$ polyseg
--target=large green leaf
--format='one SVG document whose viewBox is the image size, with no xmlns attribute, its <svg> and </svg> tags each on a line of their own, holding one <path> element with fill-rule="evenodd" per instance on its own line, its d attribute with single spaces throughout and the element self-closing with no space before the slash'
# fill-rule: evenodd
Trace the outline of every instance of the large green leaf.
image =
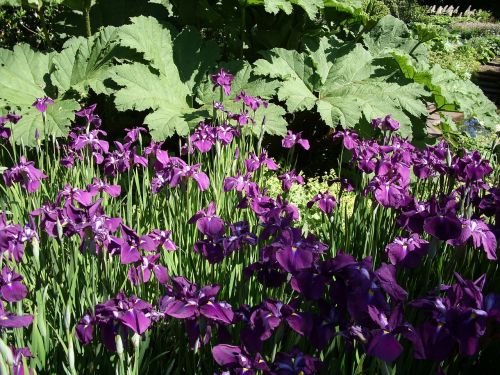
<svg viewBox="0 0 500 375">
<path fill-rule="evenodd" d="M 423 100 L 427 93 L 420 84 L 400 84 L 396 82 L 388 82 L 378 77 L 376 73 L 378 68 L 371 53 L 358 44 L 348 52 L 339 53 L 338 49 L 329 47 L 325 40 L 315 47 L 318 48 L 307 53 L 277 49 L 264 53 L 264 58 L 256 62 L 256 73 L 283 80 L 283 84 L 278 90 L 278 99 L 285 101 L 289 111 L 309 110 L 315 107 L 327 125 L 334 127 L 339 124 L 350 128 L 358 126 L 362 121 L 391 114 L 402 124 L 402 134 L 410 136 L 412 132 L 412 122 L 409 115 L 421 117 L 426 113 Z"/>
<path fill-rule="evenodd" d="M 218 57 L 218 48 L 212 43 L 203 43 L 199 34 L 193 30 L 189 29 L 184 30 L 173 40 L 171 31 L 152 17 L 138 17 L 132 19 L 132 24 L 119 28 L 119 38 L 122 45 L 133 49 L 142 54 L 145 59 L 150 62 L 150 67 L 141 63 L 126 64 L 115 67 L 112 78 L 121 88 L 115 93 L 115 102 L 118 110 L 153 110 L 145 117 L 145 123 L 149 126 L 152 136 L 156 139 L 164 139 L 176 133 L 183 135 L 187 134 L 190 126 L 194 126 L 199 120 L 208 115 L 207 111 L 194 108 L 194 98 L 193 89 L 209 67 Z"/>
<path fill-rule="evenodd" d="M 22 142 L 27 145 L 34 145 L 36 129 L 39 133 L 42 140 L 46 135 L 65 136 L 76 111 L 79 107 L 75 100 L 64 100 L 58 99 L 49 82 L 49 72 L 51 68 L 51 56 L 31 50 L 28 45 L 16 45 L 13 51 L 0 49 L 0 107 L 8 109 L 22 115 L 21 121 L 13 127 L 13 139 L 17 142 Z M 41 115 L 32 105 L 36 98 L 40 98 L 47 96 L 54 98 L 56 103 L 48 107 L 45 118 L 45 127 Z"/>
<path fill-rule="evenodd" d="M 433 95 L 436 106 L 439 110 L 463 112 L 466 118 L 475 117 L 486 127 L 497 131 L 500 127 L 500 117 L 497 113 L 495 104 L 486 97 L 480 88 L 476 86 L 473 82 L 459 78 L 456 74 L 436 64 L 431 66 L 425 62 L 420 61 L 416 61 L 406 54 L 402 54 L 394 53 L 394 57 L 405 76 L 425 86 Z"/>
<path fill-rule="evenodd" d="M 395 51 L 399 53 L 411 53 L 416 59 L 426 59 L 427 51 L 425 45 L 419 43 L 418 39 L 413 38 L 410 31 L 404 22 L 390 15 L 387 15 L 379 20 L 377 24 L 371 29 L 369 33 L 364 34 L 363 39 L 366 46 L 373 56 L 377 57 L 389 55 Z"/>
<path fill-rule="evenodd" d="M 117 36 L 117 29 L 113 27 L 106 27 L 90 38 L 74 38 L 66 42 L 64 50 L 52 58 L 53 70 L 51 76 L 51 81 L 58 89 L 60 94 L 85 96 L 90 88 L 97 93 L 111 93 L 110 89 L 105 85 L 106 79 L 110 78 L 110 68 L 117 54 L 117 49 L 119 48 Z"/>
<path fill-rule="evenodd" d="M 293 5 L 296 5 L 304 9 L 310 19 L 314 19 L 318 12 L 324 5 L 322 0 L 249 0 L 245 3 L 248 5 L 263 5 L 265 10 L 270 13 L 277 14 L 280 10 L 287 14 L 291 14 L 293 10 Z"/>
<path fill-rule="evenodd" d="M 251 65 L 243 62 L 239 63 L 235 62 L 231 64 L 224 64 L 225 69 L 234 73 L 234 79 L 232 83 L 232 94 L 235 95 L 243 91 L 248 95 L 260 97 L 267 100 L 274 96 L 277 88 L 280 84 L 278 80 L 271 81 L 255 77 Z M 262 107 L 257 110 L 254 115 L 255 123 L 251 130 L 257 135 L 260 135 L 262 123 L 264 132 L 272 135 L 283 135 L 286 133 L 287 123 L 283 117 L 286 113 L 284 109 L 277 105 L 270 103 L 267 109 Z M 198 101 L 208 111 L 212 106 L 212 102 L 221 100 L 219 90 L 213 90 L 211 82 L 206 81 L 200 88 L 198 95 Z M 238 113 L 242 108 L 242 104 L 234 101 L 232 97 L 224 97 L 222 104 L 227 110 Z"/>
<path fill-rule="evenodd" d="M 56 100 L 53 105 L 49 105 L 45 114 L 45 127 L 42 114 L 33 107 L 22 113 L 22 117 L 20 121 L 12 127 L 12 135 L 14 140 L 19 143 L 21 142 L 26 145 L 33 146 L 36 142 L 35 135 L 37 131 L 41 140 L 52 137 L 67 137 L 71 123 L 74 119 L 74 114 L 80 107 L 76 101 L 72 100 Z"/>
</svg>

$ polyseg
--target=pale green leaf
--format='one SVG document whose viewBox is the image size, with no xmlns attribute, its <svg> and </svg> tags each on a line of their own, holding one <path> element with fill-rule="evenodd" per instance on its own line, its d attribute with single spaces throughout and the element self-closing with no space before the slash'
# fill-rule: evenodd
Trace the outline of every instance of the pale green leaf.
<svg viewBox="0 0 500 375">
<path fill-rule="evenodd" d="M 60 94 L 76 92 L 80 96 L 85 96 L 90 88 L 97 93 L 110 93 L 109 88 L 105 84 L 106 79 L 110 77 L 110 68 L 115 58 L 118 46 L 117 39 L 117 29 L 113 27 L 107 27 L 90 38 L 76 38 L 69 41 L 65 44 L 66 48 L 60 53 L 53 57 L 53 62 L 54 70 L 51 76 L 51 80 L 57 87 Z"/>
<path fill-rule="evenodd" d="M 20 121 L 12 127 L 12 137 L 16 143 L 22 143 L 25 145 L 32 146 L 36 144 L 35 135 L 37 129 L 41 140 L 45 139 L 51 136 L 56 137 L 66 137 L 68 133 L 71 123 L 74 119 L 74 114 L 80 107 L 76 101 L 72 100 L 56 100 L 53 105 L 49 105 L 45 114 L 45 127 L 42 115 L 36 108 L 30 108 L 20 113 L 22 117 Z"/>
</svg>

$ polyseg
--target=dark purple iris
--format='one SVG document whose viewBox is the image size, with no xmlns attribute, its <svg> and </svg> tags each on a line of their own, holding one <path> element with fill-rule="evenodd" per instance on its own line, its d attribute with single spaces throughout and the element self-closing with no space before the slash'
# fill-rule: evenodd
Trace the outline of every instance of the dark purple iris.
<svg viewBox="0 0 500 375">
<path fill-rule="evenodd" d="M 498 321 L 498 306 L 498 299 L 491 295 L 485 298 L 482 293 L 485 282 L 485 274 L 474 281 L 464 279 L 455 272 L 457 283 L 450 286 L 442 285 L 440 289 L 442 293 L 425 298 L 415 300 L 411 302 L 411 306 L 427 311 L 431 318 L 417 328 L 421 344 L 415 348 L 415 357 L 421 359 L 431 359 L 440 361 L 444 360 L 451 355 L 457 344 L 460 355 L 471 356 L 476 354 L 479 348 L 481 338 L 485 335 L 488 320 Z"/>
<path fill-rule="evenodd" d="M 4 126 L 8 121 L 12 124 L 16 124 L 22 117 L 13 113 L 10 113 L 5 116 L 0 116 L 0 138 L 8 139 L 11 135 L 11 129 L 8 128 Z"/>
<path fill-rule="evenodd" d="M 201 167 L 201 164 L 189 165 L 181 159 L 176 157 L 170 157 L 167 151 L 159 150 L 156 151 L 156 160 L 154 166 L 156 174 L 152 181 L 152 189 L 153 193 L 157 193 L 166 185 L 173 187 L 184 184 L 191 178 L 195 180 L 200 190 L 203 191 L 207 190 L 210 184 L 209 178 L 204 172 L 200 171 Z"/>
<path fill-rule="evenodd" d="M 317 373 L 322 367 L 322 363 L 319 359 L 303 353 L 296 348 L 289 353 L 282 353 L 284 352 L 277 353 L 274 361 L 272 365 L 273 373 L 277 375 L 309 375 Z"/>
<path fill-rule="evenodd" d="M 30 161 L 27 161 L 25 157 L 21 155 L 19 164 L 12 167 L 4 171 L 3 176 L 4 181 L 7 186 L 11 186 L 15 183 L 20 183 L 23 188 L 27 190 L 27 192 L 32 193 L 36 191 L 40 187 L 40 183 L 42 179 L 46 179 L 47 177 L 43 172 L 39 170 L 34 167 L 34 162 Z"/>
<path fill-rule="evenodd" d="M 252 356 L 239 347 L 225 344 L 220 344 L 212 347 L 212 354 L 215 362 L 224 368 L 229 369 L 231 374 L 254 375 L 259 371 L 263 371 L 265 374 L 269 374 L 269 368 L 260 354 Z M 225 372 L 222 374 L 230 374 Z"/>
<path fill-rule="evenodd" d="M 266 150 L 263 150 L 261 155 L 257 156 L 255 153 L 251 152 L 249 153 L 248 158 L 244 161 L 247 172 L 251 173 L 263 166 L 267 167 L 270 170 L 276 171 L 279 167 L 273 159 L 268 157 L 268 154 Z"/>
<path fill-rule="evenodd" d="M 91 342 L 93 338 L 93 327 L 97 326 L 100 331 L 102 340 L 104 344 L 109 350 L 116 351 L 115 336 L 120 333 L 121 329 L 125 330 L 129 329 L 137 334 L 142 335 L 151 325 L 153 320 L 158 318 L 151 305 L 133 295 L 128 298 L 122 291 L 113 298 L 101 304 L 95 305 L 95 315 L 86 314 L 77 325 L 76 330 L 76 336 L 83 344 L 87 344 Z"/>
<path fill-rule="evenodd" d="M 397 237 L 393 242 L 386 246 L 386 252 L 391 263 L 399 267 L 414 268 L 420 264 L 422 257 L 428 253 L 429 247 L 429 242 L 423 239 L 416 233 L 413 233 L 409 238 Z"/>
<path fill-rule="evenodd" d="M 35 230 L 35 225 L 31 219 L 30 223 L 23 228 L 20 225 L 8 223 L 4 211 L 0 215 L 0 253 L 8 252 L 8 257 L 19 263 L 21 262 L 24 254 L 25 243 L 30 242 L 32 243 L 39 242 L 39 238 L 37 233 Z"/>
<path fill-rule="evenodd" d="M 186 327 L 190 344 L 194 348 L 207 343 L 210 339 L 212 328 L 232 324 L 234 317 L 234 313 L 230 304 L 223 301 L 217 301 L 216 297 L 220 289 L 220 285 L 208 285 L 200 288 L 183 277 L 173 277 L 171 280 L 171 286 L 167 286 L 167 294 L 161 298 L 159 303 L 161 312 L 174 318 L 185 320 Z"/>
</svg>

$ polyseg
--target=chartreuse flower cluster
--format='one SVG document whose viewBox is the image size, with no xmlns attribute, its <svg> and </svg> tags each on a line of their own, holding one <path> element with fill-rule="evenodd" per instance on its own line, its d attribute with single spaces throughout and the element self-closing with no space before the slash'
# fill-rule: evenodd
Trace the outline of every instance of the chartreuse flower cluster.
<svg viewBox="0 0 500 375">
<path fill-rule="evenodd" d="M 39 145 L 31 161 L 28 149 L 3 172 L 4 211 L 0 217 L 0 247 L 4 261 L 0 283 L 0 309 L 3 344 L 2 354 L 17 375 L 28 369 L 75 372 L 88 369 L 138 374 L 153 370 L 149 362 L 178 373 L 263 374 L 301 374 L 330 373 L 353 352 L 387 371 L 403 358 L 434 361 L 443 371 L 457 356 L 475 357 L 488 343 L 500 323 L 500 294 L 484 293 L 496 254 L 500 220 L 500 189 L 483 182 L 494 170 L 478 152 L 454 154 L 445 142 L 419 149 L 397 134 L 399 123 L 390 116 L 372 121 L 378 138 L 365 140 L 351 130 L 337 131 L 332 142 L 341 141 L 360 177 L 355 183 L 332 173 L 321 179 L 307 179 L 286 164 L 280 165 L 262 146 L 263 137 L 255 137 L 255 111 L 266 111 L 267 102 L 240 92 L 234 100 L 243 104 L 239 114 L 228 111 L 215 101 L 213 118 L 204 120 L 174 151 L 163 142 L 152 142 L 142 147 L 148 131 L 141 127 L 128 130 L 122 141 L 108 142 L 94 104 L 76 113 L 83 123 L 75 124 L 67 140 L 59 148 L 58 166 L 42 169 L 46 161 Z M 452 251 L 483 252 L 474 270 L 476 278 L 463 278 L 457 264 L 448 260 Z M 232 75 L 223 70 L 212 76 L 213 87 L 230 96 Z M 440 281 L 430 285 L 431 277 L 416 285 L 409 271 L 436 267 Z M 284 149 L 310 148 L 309 141 L 290 131 L 281 141 Z M 52 100 L 43 97 L 33 103 L 42 114 Z M 44 358 L 61 352 L 65 354 L 62 366 Z M 54 344 L 29 339 L 38 335 L 54 340 Z M 436 264 L 449 261 L 449 274 Z M 16 117 L 11 114 L 1 121 L 15 123 Z M 26 206 L 16 206 L 14 197 L 26 201 Z M 204 368 L 192 368 L 191 357 Z M 55 306 L 53 318 L 44 312 Z"/>
</svg>

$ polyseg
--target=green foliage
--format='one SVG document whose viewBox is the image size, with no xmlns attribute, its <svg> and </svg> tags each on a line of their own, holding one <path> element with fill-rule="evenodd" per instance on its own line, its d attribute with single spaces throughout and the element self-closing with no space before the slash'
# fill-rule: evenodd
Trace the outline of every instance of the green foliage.
<svg viewBox="0 0 500 375">
<path fill-rule="evenodd" d="M 420 85 L 412 83 L 401 84 L 384 80 L 378 71 L 383 67 L 378 65 L 371 53 L 359 44 L 350 49 L 330 47 L 324 38 L 316 49 L 306 53 L 277 49 L 264 53 L 264 59 L 256 61 L 256 73 L 262 75 L 282 80 L 283 84 L 278 90 L 278 99 L 286 102 L 288 111 L 292 112 L 316 109 L 327 125 L 334 127 L 338 125 L 353 128 L 362 123 L 363 118 L 367 122 L 374 118 L 381 117 L 385 114 L 391 114 L 401 123 L 404 135 L 408 136 L 412 135 L 412 122 L 409 116 L 419 117 L 427 114 L 422 100 L 427 94 Z"/>
<path fill-rule="evenodd" d="M 15 46 L 13 51 L 0 49 L 0 107 L 15 111 L 23 116 L 13 130 L 13 136 L 16 141 L 32 145 L 35 141 L 35 131 L 37 130 L 42 138 L 47 135 L 60 136 L 66 136 L 70 125 L 70 121 L 74 118 L 74 111 L 80 107 L 74 99 L 64 99 L 56 94 L 56 90 L 47 80 L 49 73 L 53 66 L 52 61 L 54 55 L 45 54 L 32 51 L 27 44 Z M 55 99 L 55 104 L 50 106 L 43 121 L 41 115 L 32 105 L 35 99 L 44 97 L 48 96 Z"/>
</svg>

